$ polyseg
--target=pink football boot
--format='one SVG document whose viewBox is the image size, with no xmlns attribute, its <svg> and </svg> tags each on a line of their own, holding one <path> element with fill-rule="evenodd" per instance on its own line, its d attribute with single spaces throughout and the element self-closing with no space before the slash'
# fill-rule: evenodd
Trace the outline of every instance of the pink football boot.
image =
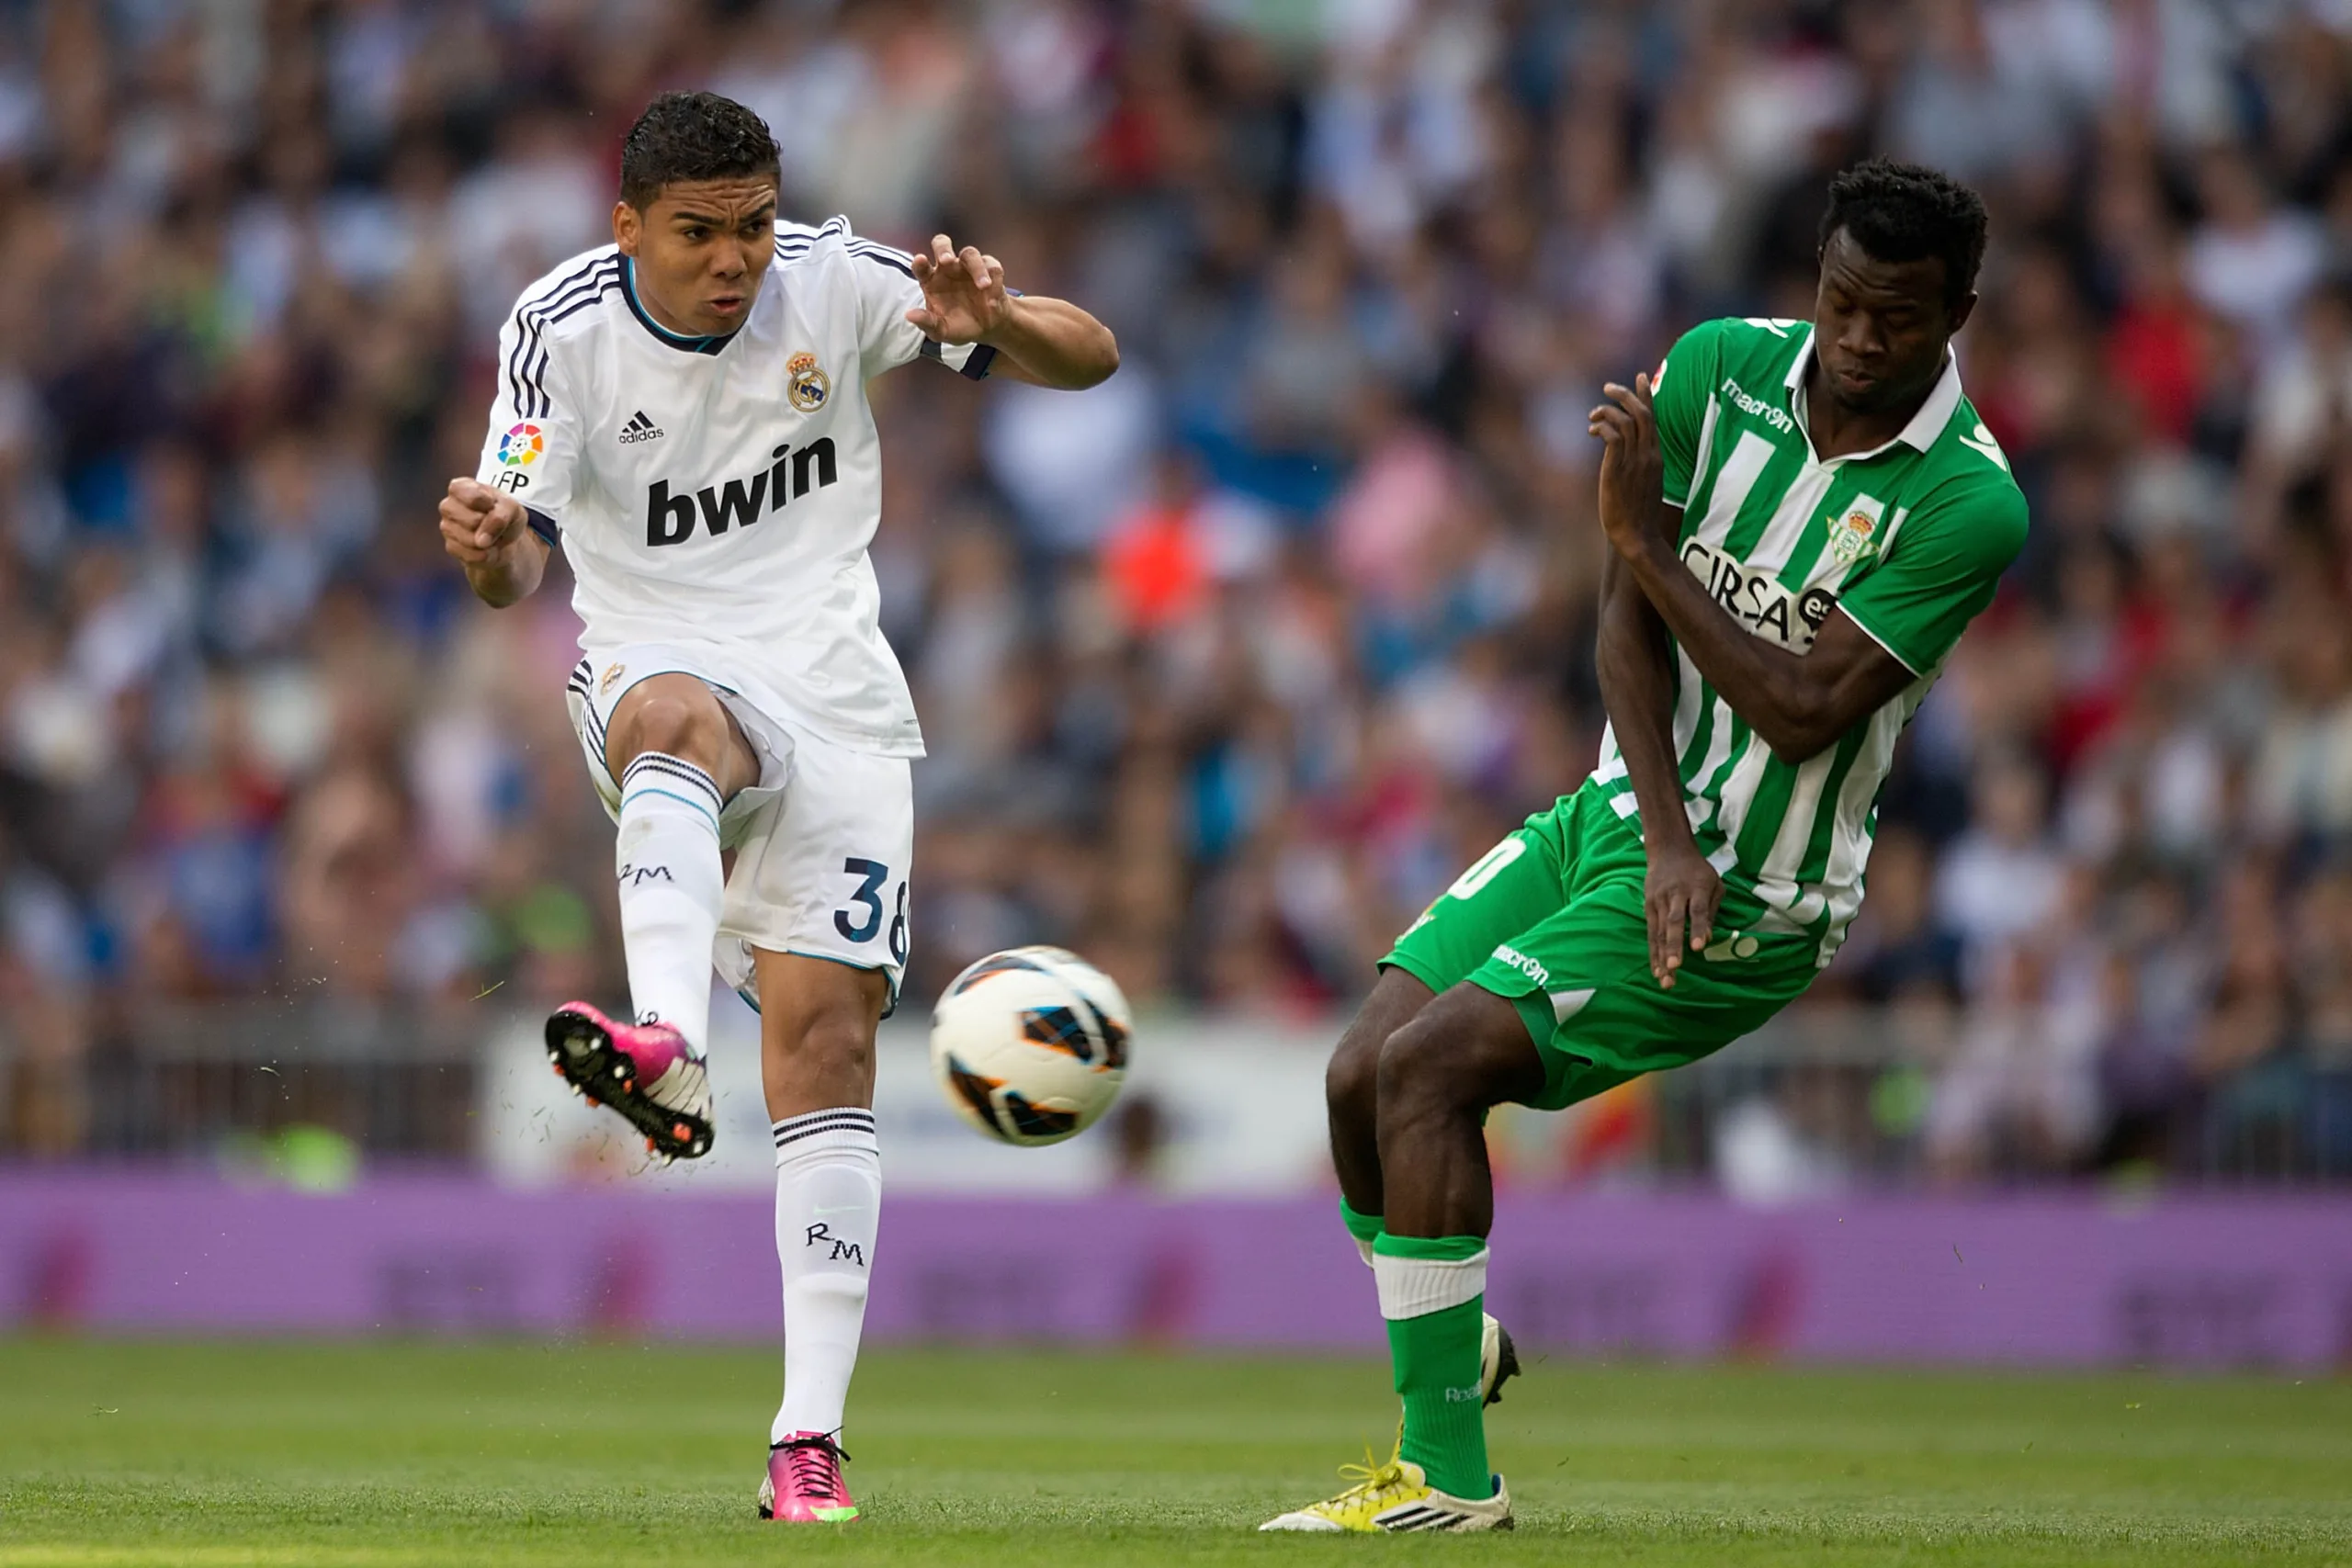
<svg viewBox="0 0 2352 1568">
<path fill-rule="evenodd" d="M 712 1143 L 712 1100 L 707 1066 L 675 1028 L 664 1023 L 630 1024 L 615 1021 L 586 1002 L 567 1003 L 549 1017 L 544 1036 L 555 1071 L 592 1105 L 607 1104 L 644 1135 L 649 1152 L 664 1161 L 695 1158 L 708 1151 Z"/>
<path fill-rule="evenodd" d="M 841 1466 L 848 1457 L 830 1434 L 797 1431 L 771 1447 L 767 1476 L 759 1492 L 759 1517 L 786 1523 L 848 1523 L 861 1515 L 846 1488 Z"/>
</svg>

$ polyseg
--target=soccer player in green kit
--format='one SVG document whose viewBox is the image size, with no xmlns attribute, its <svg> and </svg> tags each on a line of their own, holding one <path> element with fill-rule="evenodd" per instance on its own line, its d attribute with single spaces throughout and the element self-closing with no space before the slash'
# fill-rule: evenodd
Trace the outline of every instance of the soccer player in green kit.
<svg viewBox="0 0 2352 1568">
<path fill-rule="evenodd" d="M 1591 776 L 1471 865 L 1398 941 L 1327 1071 L 1327 1100 L 1344 1221 L 1373 1265 L 1404 1411 L 1397 1453 L 1337 1496 L 1268 1521 L 1269 1530 L 1468 1530 L 1510 1526 L 1509 1492 L 1487 1465 L 1482 1410 L 1500 1375 L 1482 1304 L 1494 1198 L 1481 1125 L 1496 1103 L 1557 1110 L 1642 1074 L 1690 1064 L 1758 1027 L 1802 992 L 1835 953 L 1860 905 L 1877 801 L 1898 736 L 2024 540 L 2027 509 L 2003 454 L 1962 393 L 1949 342 L 1971 314 L 1987 219 L 1977 195 L 1931 169 L 1872 161 L 1837 177 L 1824 219 L 1814 321 L 1714 320 L 1685 333 L 1655 376 L 1608 387 L 1590 428 L 1604 444 L 1598 510 L 1609 543 L 1596 659 L 1610 726 Z"/>
</svg>

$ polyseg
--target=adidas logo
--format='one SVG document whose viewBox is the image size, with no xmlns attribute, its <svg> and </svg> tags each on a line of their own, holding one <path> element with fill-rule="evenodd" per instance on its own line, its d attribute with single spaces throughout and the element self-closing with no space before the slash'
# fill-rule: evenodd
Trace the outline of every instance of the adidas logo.
<svg viewBox="0 0 2352 1568">
<path fill-rule="evenodd" d="M 618 436 L 619 444 L 628 445 L 662 438 L 665 433 L 654 423 L 643 411 L 639 410 L 634 413 Z"/>
</svg>

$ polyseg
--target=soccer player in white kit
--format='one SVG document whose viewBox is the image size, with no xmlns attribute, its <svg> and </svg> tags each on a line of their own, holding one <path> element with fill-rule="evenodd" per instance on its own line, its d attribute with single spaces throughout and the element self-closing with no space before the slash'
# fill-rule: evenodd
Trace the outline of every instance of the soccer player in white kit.
<svg viewBox="0 0 2352 1568">
<path fill-rule="evenodd" d="M 634 1021 L 571 1002 L 548 1020 L 550 1057 L 576 1089 L 629 1120 L 659 1157 L 696 1157 L 711 1145 L 710 1096 L 705 1065 L 712 966 L 761 1010 L 763 1087 L 775 1142 L 786 1371 L 760 1511 L 776 1520 L 841 1522 L 858 1515 L 841 1473 L 840 1427 L 865 1310 L 879 1209 L 879 1158 L 871 1108 L 876 1027 L 893 1004 L 908 952 L 907 897 L 913 839 L 909 761 L 923 749 L 906 680 L 877 626 L 877 586 L 866 552 L 879 518 L 881 457 L 865 382 L 920 358 L 976 379 L 990 374 L 1066 389 L 1096 385 L 1118 366 L 1110 331 L 1068 302 L 1009 292 L 996 259 L 935 236 L 930 254 L 910 255 L 855 236 L 842 217 L 814 228 L 777 220 L 779 151 L 765 123 L 740 104 L 703 92 L 655 99 L 626 136 L 611 244 L 571 259 L 525 290 L 501 335 L 498 390 L 478 475 L 453 479 L 439 510 L 444 544 L 486 604 L 504 607 L 534 592 L 559 542 L 573 571 L 583 651 L 566 696 L 593 782 L 617 824 L 616 880 Z"/>
</svg>

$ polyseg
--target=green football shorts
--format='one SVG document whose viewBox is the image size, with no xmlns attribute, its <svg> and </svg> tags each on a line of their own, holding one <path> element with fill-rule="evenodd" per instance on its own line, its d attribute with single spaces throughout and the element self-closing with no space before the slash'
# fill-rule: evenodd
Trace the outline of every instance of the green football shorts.
<svg viewBox="0 0 2352 1568">
<path fill-rule="evenodd" d="M 1804 933 L 1757 934 L 1744 928 L 1765 912 L 1753 896 L 1728 886 L 1709 947 L 1686 956 L 1672 990 L 1662 988 L 1651 974 L 1645 905 L 1645 853 L 1637 830 L 1598 792 L 1587 786 L 1535 817 L 1464 871 L 1397 942 L 1382 964 L 1403 969 L 1439 993 L 1465 980 L 1515 1003 L 1544 1063 L 1544 1087 L 1525 1103 L 1541 1110 L 1558 1110 L 1645 1073 L 1688 1065 L 1758 1027 L 1804 990 L 1818 973 L 1819 940 Z"/>
</svg>

